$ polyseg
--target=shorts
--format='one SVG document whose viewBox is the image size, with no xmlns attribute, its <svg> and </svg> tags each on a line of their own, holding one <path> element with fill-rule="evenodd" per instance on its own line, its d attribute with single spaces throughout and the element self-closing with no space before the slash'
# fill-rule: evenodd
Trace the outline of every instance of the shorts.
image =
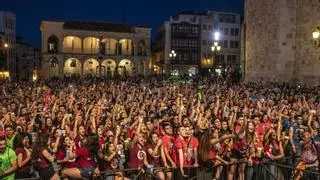
<svg viewBox="0 0 320 180">
<path fill-rule="evenodd" d="M 48 166 L 48 167 L 40 169 L 38 172 L 41 180 L 46 180 L 50 179 L 54 176 L 55 172 L 53 167 L 52 166 Z"/>
<path fill-rule="evenodd" d="M 94 166 L 90 166 L 90 167 L 83 168 L 79 168 L 81 177 L 83 178 L 81 179 L 90 179 L 91 172 L 92 173 L 95 169 L 95 167 Z"/>
</svg>

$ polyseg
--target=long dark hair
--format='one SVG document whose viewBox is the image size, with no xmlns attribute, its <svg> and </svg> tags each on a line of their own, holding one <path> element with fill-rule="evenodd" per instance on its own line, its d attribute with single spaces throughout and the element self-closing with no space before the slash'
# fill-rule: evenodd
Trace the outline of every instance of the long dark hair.
<svg viewBox="0 0 320 180">
<path fill-rule="evenodd" d="M 98 159 L 98 155 L 97 157 L 99 149 L 98 136 L 94 134 L 95 135 L 89 135 L 87 139 L 87 141 L 85 141 L 83 145 L 84 147 L 88 148 L 89 151 L 92 156 L 96 159 Z"/>
<path fill-rule="evenodd" d="M 47 148 L 48 146 L 49 136 L 46 134 L 44 134 L 40 136 L 39 137 L 35 143 L 33 147 L 32 155 L 31 155 L 33 163 L 34 162 L 36 162 L 39 158 L 43 150 Z"/>
<path fill-rule="evenodd" d="M 25 137 L 29 137 L 29 139 L 31 139 L 28 135 L 27 133 L 20 133 L 16 135 L 13 142 L 13 148 L 14 150 L 18 148 L 24 148 L 24 146 L 23 141 Z"/>
<path fill-rule="evenodd" d="M 199 160 L 203 162 L 208 160 L 210 158 L 209 155 L 210 157 L 211 144 L 210 142 L 212 138 L 212 131 L 206 131 L 200 140 L 199 151 Z"/>
</svg>

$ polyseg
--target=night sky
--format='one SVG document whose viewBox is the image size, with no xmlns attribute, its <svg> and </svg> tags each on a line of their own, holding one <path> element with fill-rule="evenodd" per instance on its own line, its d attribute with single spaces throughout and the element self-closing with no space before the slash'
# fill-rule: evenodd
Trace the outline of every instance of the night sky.
<svg viewBox="0 0 320 180">
<path fill-rule="evenodd" d="M 205 9 L 214 10 L 231 10 L 243 14 L 243 0 L 10 0 L 1 3 L 0 12 L 1 10 L 10 11 L 16 14 L 17 28 L 17 35 L 21 36 L 26 42 L 30 43 L 36 47 L 40 47 L 40 32 L 39 27 L 41 20 L 55 19 L 60 20 L 80 20 L 101 21 L 122 23 L 124 21 L 129 24 L 145 25 L 153 28 L 152 33 L 154 38 L 156 34 L 157 28 L 162 22 L 169 19 L 169 17 L 183 11 L 194 11 L 201 12 Z"/>
</svg>

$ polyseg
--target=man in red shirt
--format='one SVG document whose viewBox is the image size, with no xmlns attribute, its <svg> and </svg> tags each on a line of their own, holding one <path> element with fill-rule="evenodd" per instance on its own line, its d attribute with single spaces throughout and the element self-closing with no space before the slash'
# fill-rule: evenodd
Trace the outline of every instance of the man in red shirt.
<svg viewBox="0 0 320 180">
<path fill-rule="evenodd" d="M 173 159 L 175 162 L 179 167 L 176 171 L 175 174 L 175 179 L 187 179 L 187 175 L 185 175 L 184 170 L 184 168 L 187 164 L 187 144 L 185 139 L 187 138 L 187 132 L 185 127 L 181 126 L 180 126 L 177 133 L 178 135 L 174 143 L 173 154 Z"/>
<path fill-rule="evenodd" d="M 162 128 L 164 132 L 164 134 L 162 138 L 164 149 L 165 156 L 167 160 L 168 164 L 172 164 L 170 165 L 175 168 L 176 166 L 175 162 L 174 162 L 172 154 L 173 152 L 174 142 L 175 140 L 173 136 L 172 137 L 173 131 L 170 123 L 164 123 L 162 126 Z M 172 175 L 172 173 L 171 171 L 167 171 L 166 174 L 166 179 L 171 179 Z"/>
</svg>

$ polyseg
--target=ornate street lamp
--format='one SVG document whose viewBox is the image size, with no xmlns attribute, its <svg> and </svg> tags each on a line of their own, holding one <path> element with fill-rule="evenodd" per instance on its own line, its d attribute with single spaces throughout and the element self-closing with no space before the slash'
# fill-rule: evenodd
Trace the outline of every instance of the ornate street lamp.
<svg viewBox="0 0 320 180">
<path fill-rule="evenodd" d="M 314 41 L 315 48 L 319 48 L 320 46 L 320 27 L 316 27 L 313 31 L 312 33 L 312 37 Z"/>
<path fill-rule="evenodd" d="M 172 68 L 172 60 L 174 60 L 175 59 L 177 55 L 175 51 L 173 50 L 171 50 L 169 54 L 170 60 L 170 65 L 171 67 L 169 68 Z M 172 73 L 171 70 L 170 73 Z"/>
<path fill-rule="evenodd" d="M 216 60 L 214 58 L 215 54 L 216 54 L 221 51 L 221 46 L 219 44 L 220 34 L 219 32 L 215 32 L 214 35 L 214 41 L 212 47 L 211 45 L 212 57 L 213 67 L 212 67 L 215 74 L 215 70 Z"/>
</svg>

